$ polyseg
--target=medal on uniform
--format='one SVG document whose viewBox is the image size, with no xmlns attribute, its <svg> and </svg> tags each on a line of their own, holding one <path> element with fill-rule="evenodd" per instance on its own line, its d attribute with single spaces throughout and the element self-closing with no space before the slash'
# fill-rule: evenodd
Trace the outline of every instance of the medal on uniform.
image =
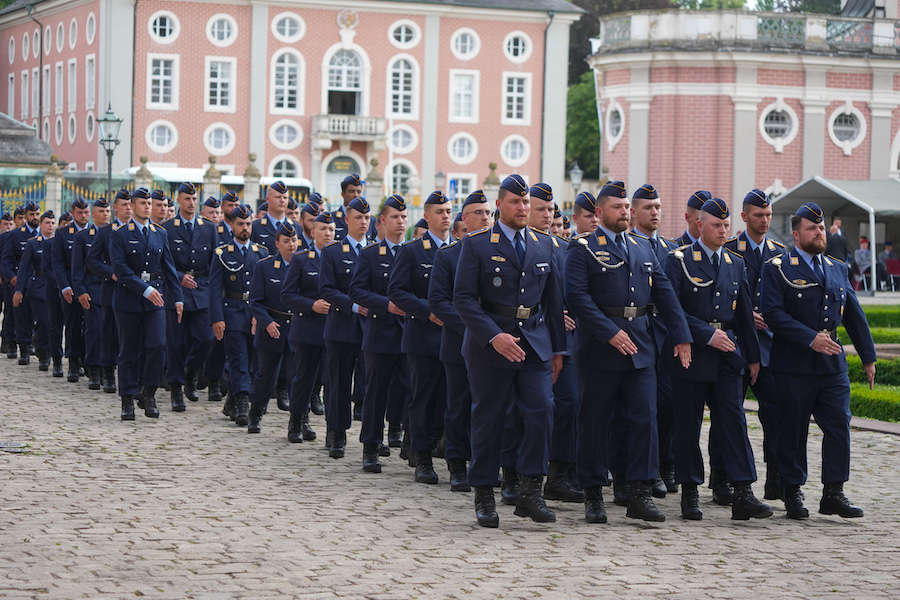
<svg viewBox="0 0 900 600">
<path fill-rule="evenodd" d="M 493 278 L 492 283 L 493 286 L 498 288 L 501 287 L 502 283 L 502 278 L 498 276 L 497 276 Z"/>
<path fill-rule="evenodd" d="M 236 275 L 232 274 L 231 276 L 230 274 L 230 280 L 232 281 L 236 281 L 237 278 Z"/>
</svg>

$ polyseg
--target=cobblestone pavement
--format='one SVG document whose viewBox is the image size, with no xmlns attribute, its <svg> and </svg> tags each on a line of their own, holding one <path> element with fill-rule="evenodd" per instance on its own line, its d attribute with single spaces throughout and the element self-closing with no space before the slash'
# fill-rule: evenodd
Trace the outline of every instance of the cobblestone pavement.
<svg viewBox="0 0 900 600">
<path fill-rule="evenodd" d="M 475 526 L 470 494 L 450 493 L 443 464 L 438 487 L 412 483 L 412 473 L 394 453 L 379 476 L 360 472 L 361 447 L 351 442 L 347 458 L 332 461 L 322 447 L 324 422 L 313 418 L 321 440 L 292 446 L 285 439 L 287 416 L 271 405 L 260 435 L 250 436 L 221 416 L 221 405 L 202 400 L 178 415 L 161 402 L 162 418 L 153 422 L 139 414 L 135 423 L 120 423 L 116 398 L 62 381 L 4 359 L 0 364 L 0 414 L 4 415 L 1 439 L 28 442 L 25 454 L 0 453 L 0 541 L 0 598 L 475 598 L 657 597 L 662 598 L 880 598 L 897 597 L 900 556 L 898 437 L 868 432 L 853 432 L 853 471 L 848 495 L 867 510 L 865 519 L 849 520 L 818 515 L 819 484 L 807 485 L 807 502 L 813 513 L 809 522 L 787 522 L 779 502 L 773 519 L 732 523 L 728 509 L 712 505 L 706 489 L 702 496 L 705 521 L 680 521 L 677 495 L 660 501 L 669 521 L 651 525 L 624 519 L 624 509 L 610 505 L 610 524 L 586 525 L 581 506 L 556 504 L 558 523 L 543 526 L 513 516 L 511 507 L 501 506 L 501 529 L 488 531 Z M 819 433 L 810 437 L 811 482 L 818 481 Z M 761 434 L 756 416 L 749 416 L 754 449 L 761 456 Z"/>
</svg>

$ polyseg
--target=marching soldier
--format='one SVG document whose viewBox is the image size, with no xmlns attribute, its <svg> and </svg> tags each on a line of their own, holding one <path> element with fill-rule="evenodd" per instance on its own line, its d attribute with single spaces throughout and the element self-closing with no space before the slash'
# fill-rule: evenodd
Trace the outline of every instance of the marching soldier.
<svg viewBox="0 0 900 600">
<path fill-rule="evenodd" d="M 224 376 L 225 360 L 224 341 L 215 339 L 207 357 L 204 373 L 207 385 L 208 401 L 213 402 L 221 401 L 225 386 Z M 233 210 L 239 204 L 237 196 L 232 192 L 226 192 L 222 197 L 220 205 L 222 218 L 216 226 L 216 237 L 215 246 L 219 247 L 232 242 L 234 238 L 231 222 Z"/>
<path fill-rule="evenodd" d="M 51 260 L 54 279 L 60 295 L 62 302 L 55 303 L 61 307 L 65 325 L 65 334 L 68 359 L 68 382 L 78 383 L 85 351 L 84 328 L 84 313 L 81 305 L 78 301 L 72 283 L 72 257 L 76 234 L 88 227 L 89 209 L 86 200 L 80 197 L 73 202 L 70 210 L 73 220 L 71 224 L 57 231 L 51 244 Z"/>
<path fill-rule="evenodd" d="M 363 197 L 363 182 L 358 174 L 354 173 L 345 177 L 340 183 L 342 203 L 342 207 L 332 212 L 332 216 L 335 224 L 335 241 L 341 241 L 348 233 L 348 228 L 346 220 L 346 213 L 348 208 L 354 199 Z"/>
<path fill-rule="evenodd" d="M 0 294 L 2 294 L 3 315 L 2 320 L 2 330 L 0 330 L 0 353 L 5 353 L 8 358 L 16 358 L 15 327 L 13 316 L 12 297 L 14 289 L 2 275 L 2 269 L 0 269 Z M 11 231 L 15 228 L 20 226 L 24 218 L 24 211 L 18 206 L 11 217 L 9 213 L 4 213 L 0 223 L 0 260 L 2 260 L 3 249 Z"/>
<path fill-rule="evenodd" d="M 63 333 L 65 322 L 65 317 L 63 311 L 63 301 L 56 280 L 53 264 L 53 239 L 49 239 L 46 245 L 46 250 L 42 255 L 42 264 L 41 269 L 46 289 L 45 300 L 45 307 L 47 311 L 48 350 L 53 364 L 52 377 L 64 377 L 62 361 L 64 351 L 63 344 Z M 57 222 L 54 235 L 60 231 L 65 229 L 66 225 L 60 225 L 68 213 L 64 213 Z M 76 379 L 79 372 L 77 368 L 74 372 Z"/>
<path fill-rule="evenodd" d="M 552 431 L 552 385 L 562 367 L 562 353 L 566 348 L 562 300 L 549 236 L 528 228 L 529 204 L 528 188 L 521 176 L 512 174 L 502 181 L 497 201 L 500 219 L 494 226 L 468 235 L 463 243 L 455 278 L 454 305 L 466 328 L 462 347 L 472 392 L 470 484 L 475 488 L 475 510 L 479 526 L 497 527 L 499 523 L 493 492 L 500 466 L 501 432 L 507 414 L 512 406 L 521 415 L 523 432 L 517 454 L 517 469 L 522 483 L 515 514 L 541 522 L 555 522 L 555 514 L 547 508 L 541 495 L 542 478 L 547 471 L 550 436 Z"/>
<path fill-rule="evenodd" d="M 240 427 L 247 426 L 249 417 L 249 396 L 251 380 L 250 366 L 253 348 L 252 331 L 252 314 L 249 303 L 251 278 L 257 263 L 268 255 L 264 246 L 251 242 L 252 212 L 247 205 L 239 205 L 231 213 L 234 238 L 233 242 L 216 248 L 210 267 L 209 290 L 210 301 L 208 315 L 214 336 L 217 340 L 224 341 L 225 358 L 229 380 L 229 395 L 223 412 Z"/>
<path fill-rule="evenodd" d="M 110 233 L 109 252 L 117 287 L 113 297 L 113 302 L 120 346 L 118 359 L 119 393 L 122 400 L 121 420 L 134 420 L 134 400 L 138 400 L 148 418 L 159 418 L 155 397 L 156 390 L 161 379 L 166 349 L 166 329 L 165 298 L 173 299 L 177 318 L 180 322 L 183 308 L 182 288 L 177 277 L 165 230 L 150 222 L 151 203 L 149 191 L 145 188 L 137 188 L 132 195 L 132 216 L 128 223 Z M 142 345 L 140 351 L 133 346 L 136 342 Z"/>
<path fill-rule="evenodd" d="M 352 301 L 368 310 L 367 322 L 364 328 L 361 348 L 365 355 L 364 363 L 366 370 L 366 394 L 362 407 L 362 424 L 359 440 L 363 445 L 363 471 L 381 473 L 380 454 L 389 455 L 389 449 L 383 443 L 385 417 L 390 398 L 398 396 L 404 398 L 408 388 L 405 359 L 401 349 L 404 311 L 388 297 L 388 285 L 407 226 L 407 208 L 403 197 L 395 194 L 385 200 L 378 218 L 385 237 L 380 242 L 369 245 L 360 254 L 350 282 L 349 295 Z M 403 375 L 399 380 L 395 380 L 396 375 Z"/>
<path fill-rule="evenodd" d="M 415 482 L 436 484 L 439 479 L 432 466 L 432 451 L 441 439 L 443 432 L 443 417 L 446 406 L 446 388 L 445 373 L 439 359 L 443 322 L 431 311 L 427 301 L 430 278 L 435 254 L 452 241 L 449 231 L 452 220 L 452 209 L 450 201 L 440 190 L 431 193 L 425 201 L 424 213 L 428 228 L 421 238 L 404 244 L 397 255 L 388 285 L 388 297 L 402 311 L 406 313 L 401 349 L 406 355 L 410 373 L 410 394 L 407 415 L 411 451 L 415 457 Z"/>
<path fill-rule="evenodd" d="M 723 248 L 729 228 L 729 212 L 725 201 L 715 198 L 704 203 L 698 221 L 700 238 L 694 244 L 682 246 L 667 257 L 666 272 L 672 282 L 688 320 L 693 340 L 691 349 L 693 360 L 690 365 L 673 364 L 671 370 L 674 394 L 685 406 L 676 413 L 676 474 L 682 486 L 681 510 L 683 519 L 702 520 L 697 487 L 703 480 L 704 467 L 699 438 L 705 404 L 710 408 L 710 437 L 720 439 L 721 465 L 727 479 L 733 486 L 732 519 L 766 518 L 772 515 L 772 509 L 754 496 L 751 486 L 757 476 L 743 408 L 743 370 L 748 369 L 751 383 L 755 383 L 759 368 L 759 344 L 754 323 L 743 261 L 739 256 Z M 676 339 L 670 327 L 670 340 Z"/>
<path fill-rule="evenodd" d="M 594 232 L 577 236 L 570 244 L 566 264 L 566 285 L 568 306 L 579 324 L 576 355 L 581 384 L 581 409 L 578 419 L 578 478 L 585 491 L 585 518 L 590 523 L 606 523 L 607 516 L 603 502 L 601 486 L 606 485 L 610 465 L 608 445 L 610 421 L 614 418 L 626 424 L 622 442 L 626 448 L 621 472 L 613 474 L 624 481 L 623 491 L 627 506 L 626 517 L 652 521 L 665 521 L 665 516 L 652 502 L 650 485 L 658 476 L 658 437 L 656 417 L 657 391 L 655 366 L 657 351 L 650 324 L 651 303 L 658 307 L 671 333 L 675 357 L 685 366 L 691 363 L 690 334 L 671 285 L 646 238 L 627 232 L 629 221 L 629 204 L 624 182 L 612 181 L 604 185 L 596 199 L 599 226 Z"/>
<path fill-rule="evenodd" d="M 22 207 L 24 212 L 24 223 L 19 227 L 11 231 L 5 239 L 1 264 L 3 280 L 7 282 L 16 290 L 17 273 L 23 252 L 28 240 L 39 234 L 40 219 L 37 204 L 29 201 Z M 29 365 L 32 346 L 32 340 L 36 316 L 32 312 L 30 302 L 21 302 L 13 305 L 16 339 L 19 349 L 18 365 Z"/>
<path fill-rule="evenodd" d="M 675 241 L 679 246 L 691 244 L 695 243 L 699 238 L 699 228 L 698 221 L 703 204 L 712 198 L 712 194 L 709 191 L 701 190 L 695 192 L 688 200 L 684 215 L 687 228 L 685 232 Z"/>
<path fill-rule="evenodd" d="M 88 269 L 87 257 L 96 240 L 99 228 L 103 227 L 109 222 L 110 212 L 108 203 L 102 198 L 94 201 L 92 209 L 92 223 L 80 231 L 76 233 L 73 245 L 71 263 L 71 284 L 74 296 L 83 312 L 84 317 L 84 366 L 89 379 L 89 390 L 100 390 L 103 379 L 101 353 L 103 330 L 103 310 L 99 302 L 101 294 L 102 278 Z"/>
<path fill-rule="evenodd" d="M 766 464 L 766 476 L 764 488 L 764 500 L 781 500 L 781 484 L 777 470 L 777 434 L 778 410 L 774 377 L 770 369 L 770 356 L 772 341 L 772 332 L 768 328 L 760 310 L 761 296 L 762 266 L 768 261 L 784 252 L 784 245 L 766 236 L 773 216 L 769 198 L 762 190 L 754 189 L 744 197 L 741 216 L 746 226 L 745 231 L 726 242 L 725 247 L 743 258 L 746 269 L 754 320 L 760 347 L 760 369 L 752 389 L 759 404 L 759 418 L 762 425 L 764 437 L 763 442 L 764 459 Z M 749 383 L 749 377 L 745 374 L 743 386 L 744 396 Z"/>
<path fill-rule="evenodd" d="M 574 235 L 578 235 L 595 231 L 599 223 L 596 213 L 596 199 L 590 192 L 584 191 L 577 195 L 574 203 L 572 219 L 575 229 Z"/>
<path fill-rule="evenodd" d="M 184 304 L 183 313 L 177 317 L 167 306 L 166 354 L 167 360 L 166 374 L 170 388 L 172 411 L 179 412 L 185 411 L 184 398 L 194 402 L 198 400 L 196 392 L 198 374 L 203 368 L 208 354 L 212 347 L 213 337 L 209 325 L 209 271 L 215 249 L 216 237 L 215 225 L 196 214 L 197 194 L 195 187 L 190 183 L 182 183 L 178 189 L 177 200 L 179 207 L 175 217 L 162 225 L 167 234 L 170 251 L 182 289 Z"/>
<path fill-rule="evenodd" d="M 342 240 L 334 242 L 323 249 L 320 265 L 320 296 L 330 304 L 330 311 L 327 316 L 324 330 L 327 391 L 325 406 L 327 430 L 325 444 L 332 458 L 344 458 L 346 443 L 346 430 L 350 428 L 352 419 L 351 405 L 354 371 L 359 369 L 359 357 L 362 340 L 362 318 L 369 316 L 367 308 L 354 303 L 348 295 L 352 273 L 359 255 L 365 245 L 365 236 L 368 229 L 370 208 L 365 199 L 358 197 L 345 207 L 346 234 Z"/>
<path fill-rule="evenodd" d="M 40 371 L 47 371 L 49 367 L 49 315 L 46 304 L 48 292 L 44 270 L 44 254 L 50 252 L 50 245 L 55 229 L 55 216 L 52 211 L 47 211 L 40 215 L 38 234 L 27 240 L 17 271 L 16 290 L 13 296 L 13 307 L 19 307 L 25 300 L 29 303 L 37 325 L 35 329 L 35 350 L 38 357 Z M 19 364 L 23 364 L 20 358 Z"/>
<path fill-rule="evenodd" d="M 807 440 L 810 416 L 814 414 L 816 423 L 824 433 L 822 445 L 822 478 L 824 489 L 819 508 L 820 513 L 848 518 L 863 516 L 863 510 L 851 504 L 842 489 L 849 476 L 850 448 L 850 387 L 845 356 L 836 334 L 836 328 L 843 324 L 859 354 L 870 386 L 874 383 L 876 354 L 866 318 L 848 281 L 847 265 L 823 254 L 827 246 L 823 212 L 818 205 L 810 202 L 802 205 L 791 218 L 794 246 L 780 257 L 771 258 L 763 267 L 762 298 L 762 314 L 773 335 L 770 363 L 778 395 L 778 470 L 784 486 L 783 493 L 787 516 L 793 519 L 808 519 L 801 489 L 807 478 Z"/>
<path fill-rule="evenodd" d="M 314 236 L 313 231 L 315 227 L 315 220 L 320 211 L 318 204 L 311 202 L 307 202 L 300 211 L 300 229 L 298 232 L 298 251 L 311 249 L 314 244 L 313 239 Z"/>
<path fill-rule="evenodd" d="M 168 220 L 169 207 L 171 201 L 167 195 L 160 189 L 156 189 L 151 192 L 150 197 L 152 204 L 151 214 L 150 218 L 151 222 L 157 225 L 162 226 L 163 223 Z"/>
<path fill-rule="evenodd" d="M 305 250 L 298 251 L 291 259 L 281 292 L 282 303 L 292 314 L 292 321 L 288 340 L 292 350 L 294 360 L 290 407 L 291 413 L 288 430 L 288 440 L 293 443 L 316 440 L 316 434 L 309 425 L 308 416 L 313 395 L 318 393 L 318 384 L 321 372 L 325 367 L 323 360 L 324 345 L 323 341 L 326 319 L 332 305 L 320 295 L 320 281 L 322 253 L 334 240 L 334 225 L 331 215 L 322 210 L 316 217 L 312 227 L 313 243 Z M 307 204 L 304 210 L 313 205 Z"/>
<path fill-rule="evenodd" d="M 222 219 L 221 204 L 219 200 L 213 196 L 209 196 L 205 201 L 200 210 L 200 216 L 204 218 L 207 221 L 217 225 L 221 223 Z"/>
<path fill-rule="evenodd" d="M 276 181 L 267 188 L 265 203 L 266 209 L 265 214 L 253 222 L 250 241 L 265 247 L 270 255 L 276 255 L 278 251 L 275 243 L 276 237 L 281 228 L 282 223 L 288 222 L 294 225 L 286 215 L 286 210 L 288 201 L 287 186 L 281 181 Z"/>
</svg>

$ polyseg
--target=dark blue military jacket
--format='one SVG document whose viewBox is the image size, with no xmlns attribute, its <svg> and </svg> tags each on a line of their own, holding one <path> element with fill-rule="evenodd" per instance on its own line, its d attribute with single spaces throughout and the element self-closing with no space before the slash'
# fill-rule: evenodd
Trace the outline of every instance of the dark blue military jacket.
<svg viewBox="0 0 900 600">
<path fill-rule="evenodd" d="M 146 224 L 149 228 L 147 240 L 142 234 L 140 228 L 132 219 L 126 224 L 111 232 L 109 243 L 109 254 L 114 273 L 117 278 L 113 302 L 114 309 L 123 312 L 148 312 L 164 309 L 156 306 L 142 296 L 148 286 L 152 286 L 160 292 L 165 300 L 174 303 L 183 301 L 180 282 L 177 277 L 165 230 L 161 227 L 151 223 Z"/>
<path fill-rule="evenodd" d="M 70 283 L 76 298 L 85 293 L 90 294 L 92 305 L 99 306 L 102 293 L 103 279 L 88 269 L 87 262 L 87 257 L 98 238 L 98 228 L 93 224 L 89 224 L 86 228 L 76 233 L 72 250 L 71 269 L 71 278 Z"/>
<path fill-rule="evenodd" d="M 112 233 L 123 225 L 119 223 L 115 222 L 98 229 L 95 241 L 88 252 L 86 260 L 87 267 L 92 274 L 102 280 L 102 288 L 101 295 L 97 300 L 101 306 L 112 306 L 116 283 L 112 277 L 114 273 L 110 259 L 109 249 Z"/>
<path fill-rule="evenodd" d="M 347 235 L 347 231 L 345 206 L 331 212 L 331 214 L 335 227 L 335 240 L 338 241 L 342 240 Z"/>
<path fill-rule="evenodd" d="M 46 240 L 45 248 L 41 258 L 41 265 L 42 275 L 45 282 L 48 295 L 59 297 L 59 292 L 54 271 L 53 258 L 53 248 L 55 237 L 59 232 L 58 229 L 53 238 Z"/>
<path fill-rule="evenodd" d="M 57 230 L 52 242 L 50 256 L 53 275 L 55 284 L 60 291 L 68 287 L 75 288 L 71 281 L 72 263 L 72 257 L 76 234 L 80 232 L 74 224 L 70 224 Z"/>
<path fill-rule="evenodd" d="M 319 282 L 320 287 L 319 296 L 329 302 L 331 307 L 325 323 L 324 338 L 328 341 L 358 344 L 362 343 L 362 330 L 361 317 L 352 312 L 353 302 L 349 296 L 349 287 L 357 257 L 350 244 L 343 241 L 336 241 L 322 249 Z"/>
<path fill-rule="evenodd" d="M 280 227 L 276 228 L 269 216 L 264 216 L 259 219 L 253 221 L 251 231 L 251 241 L 265 247 L 270 255 L 274 255 L 278 253 L 276 245 L 277 232 Z M 303 227 L 284 216 L 280 223 L 289 222 L 294 228 L 297 232 Z"/>
<path fill-rule="evenodd" d="M 253 270 L 250 287 L 250 306 L 252 314 L 256 321 L 256 330 L 254 338 L 255 347 L 269 352 L 287 352 L 292 319 L 290 308 L 285 305 L 282 299 L 282 291 L 288 267 L 280 254 L 269 256 L 257 262 Z M 273 320 L 279 324 L 279 339 L 273 339 L 265 329 Z"/>
<path fill-rule="evenodd" d="M 234 241 L 233 231 L 223 222 L 216 225 L 216 247 L 230 243 Z"/>
<path fill-rule="evenodd" d="M 18 275 L 15 290 L 34 298 L 46 300 L 47 289 L 44 268 L 44 254 L 49 252 L 52 238 L 45 239 L 38 235 L 27 240 L 17 269 Z"/>
<path fill-rule="evenodd" d="M 566 263 L 566 295 L 569 309 L 578 322 L 578 353 L 586 352 L 589 363 L 604 371 L 619 371 L 652 367 L 656 363 L 657 347 L 651 324 L 651 313 L 647 307 L 652 304 L 659 307 L 660 313 L 670 331 L 673 344 L 691 342 L 691 336 L 673 289 L 646 237 L 630 233 L 624 235 L 628 249 L 626 257 L 601 228 L 593 232 L 577 236 L 569 244 Z M 608 343 L 620 330 L 626 331 L 638 350 L 634 356 L 625 356 Z M 646 312 L 637 317 L 638 308 Z M 635 310 L 634 316 L 625 313 L 629 310 Z"/>
<path fill-rule="evenodd" d="M 209 306 L 210 323 L 225 322 L 227 330 L 237 331 L 249 334 L 251 330 L 252 316 L 250 306 L 250 287 L 253 272 L 257 263 L 268 255 L 267 250 L 259 244 L 248 243 L 246 255 L 242 255 L 240 247 L 233 243 L 218 247 L 214 252 L 214 257 L 210 267 L 209 288 L 210 299 Z"/>
<path fill-rule="evenodd" d="M 746 364 L 760 362 L 759 344 L 755 328 L 743 260 L 736 254 L 722 248 L 718 274 L 698 241 L 691 246 L 682 246 L 667 257 L 666 270 L 683 308 L 693 337 L 692 363 L 686 371 L 675 358 L 667 357 L 672 363 L 672 375 L 696 381 L 715 381 L 721 372 L 741 373 Z M 736 350 L 728 353 L 717 350 L 707 344 L 717 327 L 710 323 L 719 323 L 730 339 L 736 343 Z"/>
<path fill-rule="evenodd" d="M 463 241 L 453 241 L 449 246 L 439 249 L 435 257 L 429 287 L 428 305 L 431 311 L 440 318 L 444 325 L 441 332 L 440 359 L 445 362 L 460 364 L 464 363 L 461 349 L 465 330 L 465 326 L 458 313 L 453 303 L 454 281 Z"/>
<path fill-rule="evenodd" d="M 364 248 L 357 260 L 350 284 L 349 295 L 353 302 L 368 309 L 368 315 L 364 323 L 362 349 L 367 352 L 390 354 L 400 354 L 403 334 L 403 318 L 388 311 L 388 287 L 391 275 L 396 259 L 389 247 L 387 241 L 383 240 L 379 243 L 372 244 Z"/>
<path fill-rule="evenodd" d="M 526 357 L 526 362 L 532 360 L 549 361 L 552 356 L 566 351 L 563 305 L 558 278 L 561 274 L 555 273 L 552 243 L 548 235 L 528 228 L 524 229 L 526 252 L 522 264 L 511 243 L 501 230 L 498 223 L 492 227 L 468 235 L 463 244 L 455 276 L 454 305 L 466 328 L 462 351 L 467 363 L 471 365 L 475 361 L 488 367 L 499 368 L 523 368 L 526 364 L 510 362 L 494 350 L 489 342 L 498 334 L 504 332 L 523 339 L 532 348 L 534 356 Z M 525 309 L 537 307 L 536 311 L 527 318 L 492 313 L 492 307 L 521 307 Z"/>
<path fill-rule="evenodd" d="M 321 256 L 314 250 L 303 250 L 294 254 L 288 267 L 282 290 L 282 304 L 293 313 L 289 341 L 295 351 L 301 344 L 321 346 L 324 344 L 324 334 L 326 315 L 317 313 L 312 308 L 314 302 L 320 298 L 320 278 Z"/>
<path fill-rule="evenodd" d="M 0 264 L 3 279 L 8 282 L 16 275 L 26 243 L 31 238 L 39 234 L 38 229 L 32 230 L 25 225 L 21 226 L 8 232 L 7 232 L 3 250 L 2 260 Z"/>
<path fill-rule="evenodd" d="M 832 374 L 848 370 L 844 353 L 830 357 L 816 352 L 809 347 L 817 333 L 824 330 L 833 331 L 840 325 L 844 325 L 864 364 L 876 361 L 876 352 L 866 319 L 848 279 L 847 266 L 836 258 L 824 257 L 823 264 L 825 284 L 819 283 L 813 271 L 795 249 L 791 248 L 781 256 L 773 258 L 763 265 L 762 289 L 762 313 L 773 334 L 770 368 L 774 371 L 800 375 Z"/>
<path fill-rule="evenodd" d="M 658 261 L 662 269 L 669 253 L 677 248 L 677 244 L 660 236 L 655 239 L 651 239 L 638 231 L 633 231 L 635 235 L 646 238 Z M 658 352 L 662 352 L 666 343 L 667 335 L 667 329 L 664 321 L 657 309 L 654 315 L 651 315 L 651 325 Z"/>
<path fill-rule="evenodd" d="M 197 289 L 182 288 L 184 299 L 184 311 L 203 310 L 209 308 L 209 272 L 216 246 L 216 228 L 212 222 L 197 216 L 192 231 L 188 232 L 186 223 L 179 213 L 161 225 L 167 232 L 169 245 L 178 278 L 180 283 L 186 273 L 191 274 L 197 284 Z M 174 305 L 169 304 L 168 308 L 173 309 Z"/>
</svg>

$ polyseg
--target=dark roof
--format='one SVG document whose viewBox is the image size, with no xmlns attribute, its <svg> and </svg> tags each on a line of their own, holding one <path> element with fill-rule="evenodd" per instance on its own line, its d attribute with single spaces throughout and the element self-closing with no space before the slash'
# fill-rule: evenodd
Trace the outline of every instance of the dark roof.
<svg viewBox="0 0 900 600">
<path fill-rule="evenodd" d="M 866 17 L 871 15 L 874 9 L 875 0 L 848 0 L 841 11 L 841 16 L 854 17 Z"/>
<path fill-rule="evenodd" d="M 35 131 L 30 127 L 10 117 L 4 113 L 0 113 L 0 164 L 49 164 L 52 151 L 50 146 L 35 135 Z"/>
<path fill-rule="evenodd" d="M 0 15 L 10 13 L 22 9 L 24 9 L 29 2 L 25 0 L 16 0 L 0 10 Z M 39 4 L 42 0 L 31 0 L 30 4 Z"/>
</svg>

